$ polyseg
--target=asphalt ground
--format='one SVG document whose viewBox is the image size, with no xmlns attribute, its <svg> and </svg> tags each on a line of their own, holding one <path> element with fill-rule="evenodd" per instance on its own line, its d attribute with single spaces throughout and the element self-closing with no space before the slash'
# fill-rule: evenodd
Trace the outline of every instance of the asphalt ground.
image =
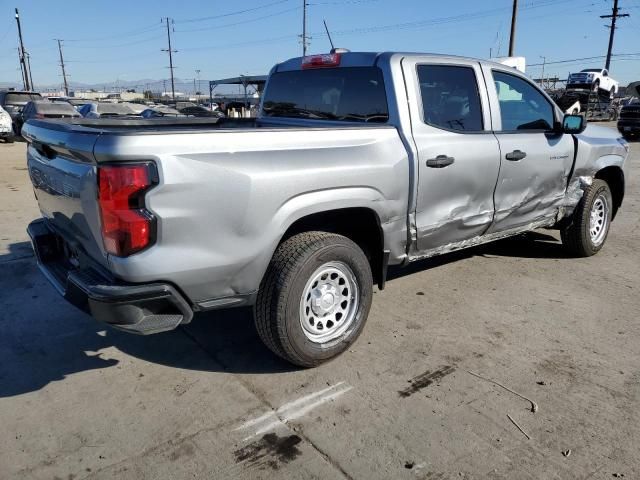
<svg viewBox="0 0 640 480">
<path fill-rule="evenodd" d="M 385 291 L 376 292 L 367 327 L 353 348 L 332 362 L 312 370 L 296 369 L 273 356 L 259 341 L 247 308 L 198 315 L 190 325 L 165 334 L 141 337 L 115 331 L 91 319 L 62 300 L 37 269 L 25 230 L 29 221 L 39 216 L 25 165 L 25 144 L 0 145 L 0 479 L 176 479 L 180 478 L 359 479 L 583 479 L 640 478 L 640 192 L 640 143 L 633 144 L 626 198 L 603 250 L 591 259 L 568 259 L 554 231 L 541 231 L 412 265 L 409 270 L 393 271 Z"/>
</svg>

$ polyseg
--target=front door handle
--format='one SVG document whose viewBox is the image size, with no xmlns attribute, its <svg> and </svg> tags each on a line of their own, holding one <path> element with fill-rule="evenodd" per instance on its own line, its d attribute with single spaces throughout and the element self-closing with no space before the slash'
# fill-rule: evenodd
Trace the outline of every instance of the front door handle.
<svg viewBox="0 0 640 480">
<path fill-rule="evenodd" d="M 434 168 L 443 168 L 452 164 L 455 160 L 455 158 L 444 155 L 438 155 L 437 157 L 432 159 L 428 159 L 426 163 L 427 167 Z"/>
<path fill-rule="evenodd" d="M 518 150 L 513 150 L 515 151 L 506 154 L 505 159 L 511 161 L 518 161 L 524 159 L 526 156 L 526 152 L 525 152 Z"/>
</svg>

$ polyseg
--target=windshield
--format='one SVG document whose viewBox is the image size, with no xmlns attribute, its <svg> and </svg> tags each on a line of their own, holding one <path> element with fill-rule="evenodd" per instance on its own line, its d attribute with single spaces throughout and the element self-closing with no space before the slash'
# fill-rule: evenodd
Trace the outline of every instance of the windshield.
<svg viewBox="0 0 640 480">
<path fill-rule="evenodd" d="M 388 121 L 389 116 L 385 89 L 381 70 L 376 67 L 347 67 L 343 68 L 315 69 L 275 73 L 270 77 L 263 104 L 263 115 L 267 117 L 283 117 L 356 122 L 370 122 L 383 123 Z"/>
<path fill-rule="evenodd" d="M 101 114 L 130 115 L 134 113 L 132 109 L 127 105 L 125 104 L 109 103 L 102 103 L 97 105 L 97 111 Z"/>
<path fill-rule="evenodd" d="M 76 109 L 71 105 L 67 103 L 51 103 L 39 102 L 35 104 L 37 112 L 45 114 L 61 114 L 78 115 Z"/>
<path fill-rule="evenodd" d="M 25 104 L 31 101 L 42 100 L 41 95 L 36 93 L 30 93 L 15 92 L 11 93 L 8 93 L 5 98 L 5 104 Z"/>
</svg>

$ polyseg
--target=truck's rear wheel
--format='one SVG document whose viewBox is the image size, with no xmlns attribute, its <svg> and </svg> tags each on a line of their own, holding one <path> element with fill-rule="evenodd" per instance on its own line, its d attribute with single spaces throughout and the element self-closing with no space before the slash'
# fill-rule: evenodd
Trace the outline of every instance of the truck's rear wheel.
<svg viewBox="0 0 640 480">
<path fill-rule="evenodd" d="M 562 243 L 574 256 L 587 257 L 596 254 L 603 246 L 606 240 L 611 222 L 613 202 L 611 192 L 607 183 L 596 178 L 584 193 L 580 202 L 574 211 L 571 223 L 561 231 Z"/>
<path fill-rule="evenodd" d="M 354 242 L 343 236 L 322 232 L 307 232 L 293 236 L 281 244 L 275 252 L 259 291 L 254 313 L 257 330 L 264 343 L 276 354 L 294 364 L 306 367 L 315 366 L 340 354 L 356 340 L 364 327 L 372 301 L 372 275 L 369 263 L 363 252 Z"/>
</svg>

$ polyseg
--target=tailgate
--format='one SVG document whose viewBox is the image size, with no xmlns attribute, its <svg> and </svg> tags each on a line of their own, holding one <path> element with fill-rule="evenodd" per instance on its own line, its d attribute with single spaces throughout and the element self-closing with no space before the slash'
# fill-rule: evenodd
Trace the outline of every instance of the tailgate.
<svg viewBox="0 0 640 480">
<path fill-rule="evenodd" d="M 65 240 L 72 252 L 76 250 L 76 254 L 83 253 L 103 266 L 107 266 L 107 257 L 102 243 L 99 206 L 97 200 L 97 189 L 96 166 L 93 154 L 93 147 L 100 133 L 67 128 L 63 125 L 38 121 L 26 123 L 22 134 L 28 140 L 27 158 L 29 173 L 41 213 L 53 230 Z"/>
</svg>

